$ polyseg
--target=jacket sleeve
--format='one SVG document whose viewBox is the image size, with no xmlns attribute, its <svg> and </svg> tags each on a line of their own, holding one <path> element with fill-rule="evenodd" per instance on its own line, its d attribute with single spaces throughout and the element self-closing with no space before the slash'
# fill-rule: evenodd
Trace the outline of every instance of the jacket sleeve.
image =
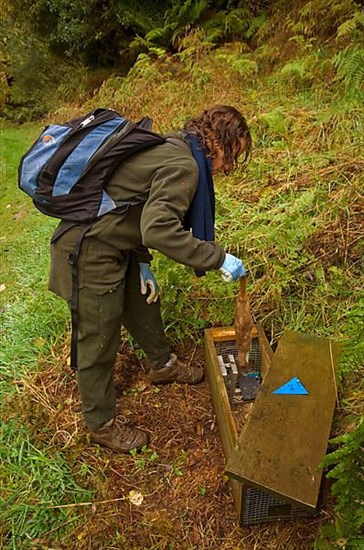
<svg viewBox="0 0 364 550">
<path fill-rule="evenodd" d="M 175 261 L 202 271 L 217 269 L 222 265 L 225 257 L 225 251 L 215 242 L 209 242 L 200 240 L 194 237 L 190 231 L 186 231 L 183 226 L 183 219 L 193 199 L 198 184 L 198 168 L 193 158 L 186 155 L 174 155 L 165 159 L 160 167 L 153 173 L 149 197 L 144 207 L 141 219 L 141 228 L 143 243 L 146 246 L 157 250 Z"/>
</svg>

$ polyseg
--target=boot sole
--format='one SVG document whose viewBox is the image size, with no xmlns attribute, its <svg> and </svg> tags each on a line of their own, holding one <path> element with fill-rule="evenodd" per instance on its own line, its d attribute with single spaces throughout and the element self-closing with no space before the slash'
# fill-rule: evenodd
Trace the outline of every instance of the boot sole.
<svg viewBox="0 0 364 550">
<path fill-rule="evenodd" d="M 116 448 L 116 447 L 110 445 L 105 442 L 101 441 L 99 441 L 93 437 L 92 436 L 92 441 L 97 444 L 103 447 L 118 453 L 121 454 L 130 454 L 131 451 L 135 451 L 140 452 L 145 445 L 146 447 L 149 443 L 149 437 L 147 434 L 146 442 L 142 445 L 138 447 L 133 447 L 129 449 Z"/>
</svg>

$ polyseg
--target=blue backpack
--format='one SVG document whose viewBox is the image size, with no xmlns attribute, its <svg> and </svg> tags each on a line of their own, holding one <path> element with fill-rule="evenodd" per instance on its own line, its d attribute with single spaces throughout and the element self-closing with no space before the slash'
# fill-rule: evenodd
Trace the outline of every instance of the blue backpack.
<svg viewBox="0 0 364 550">
<path fill-rule="evenodd" d="M 128 202 L 116 202 L 105 191 L 105 185 L 113 172 L 122 161 L 131 155 L 148 147 L 164 143 L 166 139 L 151 131 L 152 121 L 147 117 L 136 123 L 127 120 L 113 110 L 98 108 L 84 116 L 62 124 L 54 124 L 47 126 L 31 148 L 23 155 L 19 167 L 19 188 L 29 195 L 38 209 L 45 214 L 71 222 L 82 223 L 95 221 L 99 217 L 109 212 L 122 212 L 132 204 L 138 204 L 144 200 L 137 196 Z"/>
</svg>

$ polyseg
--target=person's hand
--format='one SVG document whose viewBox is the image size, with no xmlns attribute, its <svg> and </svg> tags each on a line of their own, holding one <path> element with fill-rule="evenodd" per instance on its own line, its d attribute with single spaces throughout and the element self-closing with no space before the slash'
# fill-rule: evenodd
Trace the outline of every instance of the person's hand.
<svg viewBox="0 0 364 550">
<path fill-rule="evenodd" d="M 159 288 L 156 280 L 152 272 L 148 263 L 139 263 L 140 277 L 140 284 L 141 294 L 146 295 L 149 288 L 149 294 L 147 298 L 146 297 L 146 302 L 149 304 L 158 300 L 159 294 Z"/>
<path fill-rule="evenodd" d="M 237 281 L 241 277 L 246 276 L 246 271 L 242 262 L 240 259 L 228 253 L 226 253 L 225 259 L 220 269 L 222 273 L 222 277 L 225 282 Z"/>
</svg>

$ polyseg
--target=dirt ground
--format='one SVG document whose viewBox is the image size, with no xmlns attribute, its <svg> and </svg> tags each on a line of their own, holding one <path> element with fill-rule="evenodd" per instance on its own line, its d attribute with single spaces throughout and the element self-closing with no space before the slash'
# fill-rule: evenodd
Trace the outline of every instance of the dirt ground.
<svg viewBox="0 0 364 550">
<path fill-rule="evenodd" d="M 149 448 L 134 455 L 118 455 L 91 442 L 82 421 L 76 383 L 67 366 L 67 347 L 62 352 L 61 365 L 47 366 L 31 384 L 26 384 L 24 391 L 29 397 L 29 407 L 24 408 L 24 414 L 34 425 L 35 435 L 41 440 L 44 425 L 52 426 L 52 444 L 65 455 L 72 465 L 76 480 L 93 491 L 93 502 L 80 507 L 80 514 L 84 514 L 85 522 L 61 539 L 56 548 L 102 550 L 112 549 L 139 550 L 145 549 L 166 550 L 220 549 L 225 550 L 304 550 L 312 548 L 320 525 L 331 517 L 332 502 L 330 496 L 324 496 L 323 507 L 319 515 L 295 521 L 276 522 L 241 528 L 237 519 L 228 479 L 224 474 L 224 457 L 207 381 L 194 387 L 182 385 L 156 387 L 149 385 L 146 365 L 124 343 L 119 352 L 115 373 L 118 409 L 133 425 L 141 427 L 150 434 Z M 178 351 L 179 357 L 199 365 L 204 365 L 204 353 L 201 345 Z M 37 541 L 46 545 L 47 539 Z"/>
</svg>

